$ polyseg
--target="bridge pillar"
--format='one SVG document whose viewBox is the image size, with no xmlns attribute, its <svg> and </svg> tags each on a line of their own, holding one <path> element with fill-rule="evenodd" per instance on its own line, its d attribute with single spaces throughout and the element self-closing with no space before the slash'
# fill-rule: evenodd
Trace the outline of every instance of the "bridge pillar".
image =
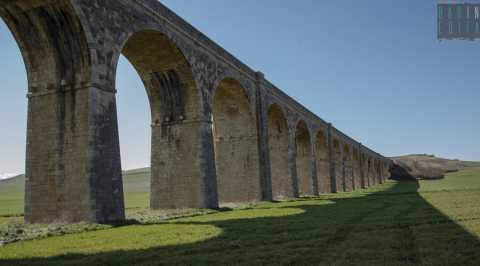
<svg viewBox="0 0 480 266">
<path fill-rule="evenodd" d="M 262 196 L 262 200 L 268 201 L 272 201 L 273 199 L 272 177 L 271 174 L 270 161 L 268 133 L 268 111 L 265 107 L 265 98 L 263 94 L 263 86 L 265 78 L 264 74 L 260 72 L 256 72 L 256 88 L 257 112 L 258 134 L 259 156 L 259 163 L 261 183 Z"/>
<path fill-rule="evenodd" d="M 216 183 L 211 180 L 215 180 L 215 171 L 212 163 L 214 159 L 212 127 L 212 122 L 208 120 L 195 120 L 190 120 L 176 121 L 171 123 L 167 122 L 152 125 L 152 153 L 151 160 L 152 170 L 150 204 L 152 209 L 197 208 L 214 208 L 218 207 L 218 200 Z"/>
<path fill-rule="evenodd" d="M 341 187 L 343 192 L 346 192 L 347 190 L 347 160 L 345 160 L 345 155 L 344 147 L 341 143 L 340 146 L 340 151 L 341 169 L 340 167 L 341 175 L 342 185 Z"/>
<path fill-rule="evenodd" d="M 124 219 L 123 195 L 119 149 L 115 97 L 115 89 L 93 81 L 93 66 L 95 60 L 88 46 L 87 35 L 71 1 L 40 1 L 0 1 L 0 16 L 6 23 L 16 39 L 25 62 L 28 79 L 28 106 L 25 187 L 25 222 L 30 223 L 73 222 L 88 221 L 103 223 L 114 222 Z"/>
<path fill-rule="evenodd" d="M 317 150 L 316 146 L 318 145 L 316 140 L 316 136 L 315 134 L 311 134 L 311 141 L 310 139 L 311 145 L 311 167 L 312 187 L 313 185 L 312 191 L 315 197 L 320 195 L 320 183 L 318 179 L 318 169 L 316 168 L 320 167 L 317 164 Z"/>
<path fill-rule="evenodd" d="M 349 156 L 350 160 L 350 169 L 351 177 L 352 191 L 355 191 L 356 189 L 356 172 L 355 170 L 356 166 L 356 162 L 354 159 L 353 152 L 354 154 L 354 149 L 353 144 L 349 151 L 350 152 Z"/>
<path fill-rule="evenodd" d="M 329 164 L 330 166 L 331 192 L 334 193 L 338 192 L 337 187 L 337 180 L 336 165 L 337 163 L 335 157 L 333 143 L 333 138 L 332 125 L 330 122 L 328 125 L 327 134 L 328 148 Z"/>
<path fill-rule="evenodd" d="M 43 94 L 30 93 L 28 108 L 26 174 L 25 197 L 25 222 L 30 223 L 73 222 L 86 221 L 106 223 L 124 220 L 124 207 L 115 101 L 115 93 L 90 85 L 86 85 L 81 87 L 67 87 L 57 88 L 53 93 Z"/>
<path fill-rule="evenodd" d="M 366 188 L 365 175 L 365 168 L 364 163 L 365 165 L 364 158 L 362 144 L 360 143 L 358 144 L 359 158 L 359 168 L 360 182 L 361 188 L 365 189 Z"/>
<path fill-rule="evenodd" d="M 296 132 L 295 128 L 290 130 L 289 131 L 288 156 L 289 172 L 289 174 L 292 184 L 293 197 L 298 198 L 300 194 L 298 182 L 297 164 L 296 162 L 297 158 L 296 137 Z"/>
</svg>

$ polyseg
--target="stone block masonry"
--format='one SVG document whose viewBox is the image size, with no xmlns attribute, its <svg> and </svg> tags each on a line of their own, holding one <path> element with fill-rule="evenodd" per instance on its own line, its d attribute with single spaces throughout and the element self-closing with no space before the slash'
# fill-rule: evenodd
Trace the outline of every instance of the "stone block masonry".
<svg viewBox="0 0 480 266">
<path fill-rule="evenodd" d="M 264 74 L 252 70 L 156 0 L 12 0 L 0 2 L 0 16 L 10 28 L 22 53 L 28 74 L 28 105 L 25 216 L 27 223 L 75 222 L 82 221 L 109 223 L 125 219 L 118 133 L 115 84 L 117 63 L 122 53 L 132 63 L 145 85 L 152 116 L 152 171 L 150 201 L 151 208 L 216 208 L 224 204 L 317 195 L 321 193 L 349 191 L 383 182 L 389 175 L 390 160 L 363 146 L 308 110 L 265 79 Z"/>
</svg>

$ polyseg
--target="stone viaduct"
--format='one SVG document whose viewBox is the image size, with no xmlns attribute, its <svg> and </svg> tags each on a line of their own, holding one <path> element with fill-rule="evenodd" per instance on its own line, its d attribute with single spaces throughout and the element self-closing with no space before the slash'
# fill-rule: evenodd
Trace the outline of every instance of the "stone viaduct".
<svg viewBox="0 0 480 266">
<path fill-rule="evenodd" d="M 26 222 L 37 223 L 91 221 L 104 224 L 125 219 L 117 119 L 115 82 L 117 62 L 122 54 L 130 61 L 143 81 L 151 109 L 152 124 L 151 157 L 151 208 L 217 208 L 219 204 L 280 199 L 365 188 L 382 182 L 388 177 L 391 161 L 344 134 L 308 110 L 265 79 L 263 74 L 252 70 L 156 0 L 0 0 L 0 15 L 12 32 L 21 50 L 28 76 L 28 104 L 25 215 Z"/>
</svg>

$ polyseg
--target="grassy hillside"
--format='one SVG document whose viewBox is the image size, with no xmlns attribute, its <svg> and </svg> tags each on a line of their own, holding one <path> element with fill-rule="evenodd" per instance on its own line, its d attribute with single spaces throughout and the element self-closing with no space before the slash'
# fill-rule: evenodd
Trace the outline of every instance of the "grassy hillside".
<svg viewBox="0 0 480 266">
<path fill-rule="evenodd" d="M 140 169 L 130 170 L 124 172 L 124 185 L 125 203 L 127 209 L 142 208 L 149 206 L 150 171 L 149 168 L 144 168 Z M 14 216 L 23 214 L 24 190 L 24 185 L 25 179 L 23 175 L 11 179 L 0 181 L 0 216 Z"/>
<path fill-rule="evenodd" d="M 124 184 L 125 206 L 128 209 L 141 208 L 145 208 L 149 206 L 150 179 L 150 168 L 143 168 L 141 169 L 132 170 L 124 172 L 123 179 Z"/>
<path fill-rule="evenodd" d="M 132 225 L 93 231 L 9 244 L 0 248 L 0 265 L 150 265 L 154 264 L 167 265 L 338 265 L 480 265 L 480 211 L 478 207 L 480 200 L 480 167 L 448 174 L 444 180 L 394 181 L 362 191 L 326 195 L 321 197 L 278 203 L 261 203 L 246 209 L 237 209 L 205 215 L 170 220 L 162 223 Z"/>
<path fill-rule="evenodd" d="M 421 154 L 409 155 L 396 157 L 392 157 L 396 165 L 393 170 L 394 177 L 403 178 L 426 179 L 434 179 L 443 178 L 446 173 L 457 171 L 472 167 L 480 167 L 480 162 L 472 162 L 439 158 L 433 155 Z"/>
<path fill-rule="evenodd" d="M 23 214 L 24 190 L 24 185 L 25 179 L 23 175 L 21 175 L 14 178 L 0 181 L 0 216 L 11 215 L 18 215 Z"/>
</svg>

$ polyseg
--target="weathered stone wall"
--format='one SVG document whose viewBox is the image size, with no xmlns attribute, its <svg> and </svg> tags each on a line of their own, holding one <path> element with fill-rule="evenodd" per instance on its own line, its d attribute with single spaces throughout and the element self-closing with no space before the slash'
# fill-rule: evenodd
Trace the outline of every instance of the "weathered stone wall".
<svg viewBox="0 0 480 266">
<path fill-rule="evenodd" d="M 353 171 L 351 157 L 349 145 L 345 144 L 343 146 L 343 162 L 344 170 L 343 168 L 344 174 L 344 191 L 352 191 L 353 189 Z"/>
<path fill-rule="evenodd" d="M 335 182 L 336 186 L 335 191 L 337 192 L 344 191 L 344 180 L 345 176 L 344 169 L 344 165 L 342 157 L 343 157 L 342 152 L 341 144 L 339 140 L 338 139 L 334 139 L 333 143 L 334 161 Z"/>
<path fill-rule="evenodd" d="M 311 161 L 312 157 L 312 151 L 310 134 L 306 124 L 302 121 L 300 121 L 297 126 L 295 131 L 296 153 L 296 165 L 298 182 L 299 194 L 302 196 L 309 196 L 314 195 L 312 177 Z"/>
<path fill-rule="evenodd" d="M 243 89 L 239 83 L 233 80 L 226 80 L 221 82 L 215 93 L 213 104 L 214 136 L 215 140 L 215 154 L 217 178 L 219 198 L 220 203 L 251 202 L 261 200 L 261 184 L 259 163 L 258 140 L 256 119 L 250 103 Z"/>
<path fill-rule="evenodd" d="M 292 197 L 294 196 L 292 180 L 289 174 L 288 147 L 289 149 L 289 130 L 286 118 L 281 108 L 277 105 L 273 105 L 269 107 L 267 120 L 268 122 L 268 140 L 269 146 L 270 168 L 273 199 L 279 199 Z"/>
<path fill-rule="evenodd" d="M 316 160 L 317 178 L 319 186 L 319 193 L 327 193 L 331 192 L 331 183 L 330 168 L 330 164 L 328 146 L 328 139 L 323 130 L 319 130 L 316 141 Z"/>
<path fill-rule="evenodd" d="M 121 53 L 131 62 L 144 84 L 148 95 L 152 122 L 151 208 L 216 208 L 221 203 L 246 202 L 287 198 L 330 192 L 348 191 L 382 182 L 391 162 L 347 136 L 308 110 L 265 79 L 264 75 L 249 68 L 156 0 L 13 0 L 0 2 L 0 14 L 15 35 L 26 64 L 29 84 L 29 96 L 25 214 L 27 222 L 80 221 L 111 222 L 124 219 L 124 209 L 115 92 L 116 68 Z"/>
<path fill-rule="evenodd" d="M 102 87 L 90 81 L 91 72 L 89 42 L 75 8 L 70 1 L 4 1 L 0 2 L 0 15 L 9 27 L 18 43 L 26 65 L 29 86 L 28 93 L 27 151 L 26 170 L 25 218 L 28 222 L 75 221 L 85 220 L 106 221 L 123 219 L 123 195 L 121 178 L 119 151 L 115 136 L 116 123 L 109 123 L 116 120 L 115 105 L 108 92 L 104 92 Z M 105 172 L 109 178 L 103 178 Z"/>
</svg>

